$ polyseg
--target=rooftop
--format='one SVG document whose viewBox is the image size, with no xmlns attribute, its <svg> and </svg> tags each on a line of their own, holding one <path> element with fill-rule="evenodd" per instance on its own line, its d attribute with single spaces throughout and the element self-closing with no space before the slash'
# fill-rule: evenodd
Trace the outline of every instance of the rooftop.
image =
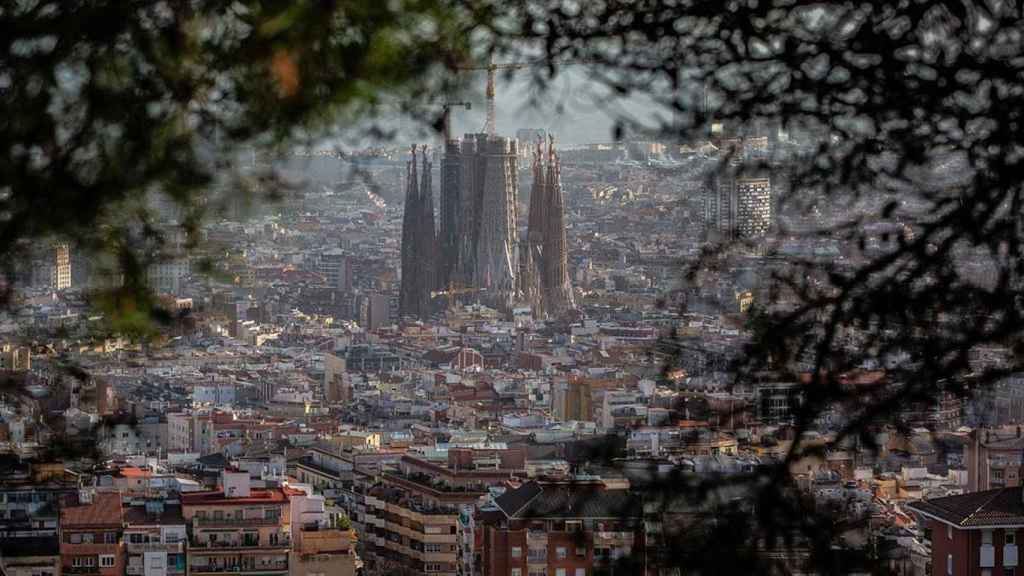
<svg viewBox="0 0 1024 576">
<path fill-rule="evenodd" d="M 907 504 L 910 509 L 945 522 L 966 528 L 1014 525 L 1024 526 L 1024 501 L 1022 501 L 1022 488 L 1017 486 L 918 501 Z"/>
<path fill-rule="evenodd" d="M 81 503 L 62 507 L 60 520 L 62 527 L 96 527 L 103 526 L 120 527 L 122 523 L 122 505 L 120 493 L 104 492 L 96 492 L 89 503 Z"/>
<path fill-rule="evenodd" d="M 181 496 L 183 506 L 264 504 L 286 503 L 288 498 L 282 489 L 252 489 L 249 496 L 241 497 L 226 497 L 221 490 L 188 493 Z"/>
</svg>

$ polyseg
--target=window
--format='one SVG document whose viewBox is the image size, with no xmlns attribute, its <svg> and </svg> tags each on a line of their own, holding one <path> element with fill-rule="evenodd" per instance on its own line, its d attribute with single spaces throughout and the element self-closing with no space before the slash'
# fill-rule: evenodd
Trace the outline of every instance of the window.
<svg viewBox="0 0 1024 576">
<path fill-rule="evenodd" d="M 992 545 L 993 541 L 993 530 L 982 530 L 982 545 Z"/>
<path fill-rule="evenodd" d="M 576 555 L 579 557 L 585 557 L 586 555 L 586 548 L 584 547 L 577 547 L 576 550 Z"/>
<path fill-rule="evenodd" d="M 1004 567 L 1004 568 L 1003 572 L 1004 576 L 1015 576 L 1015 568 L 1009 567 Z"/>
<path fill-rule="evenodd" d="M 522 576 L 522 572 L 521 568 L 511 568 L 511 572 L 510 576 Z"/>
<path fill-rule="evenodd" d="M 94 541 L 94 534 L 90 533 L 83 533 L 81 536 L 81 542 L 85 544 L 92 544 Z"/>
<path fill-rule="evenodd" d="M 435 543 L 425 543 L 424 546 L 424 551 L 426 552 L 437 553 L 442 552 L 442 545 Z"/>
<path fill-rule="evenodd" d="M 556 568 L 556 576 L 566 576 L 566 569 L 562 568 L 558 568 L 557 570 Z"/>
<path fill-rule="evenodd" d="M 215 510 L 213 513 L 213 518 L 216 520 L 222 520 L 224 516 L 224 512 L 221 510 Z"/>
<path fill-rule="evenodd" d="M 1015 531 L 1010 531 L 1008 530 L 1004 532 L 1004 545 L 1015 545 Z"/>
<path fill-rule="evenodd" d="M 567 555 L 567 549 L 564 547 L 557 547 L 556 550 L 556 557 L 558 560 L 562 560 L 566 559 Z"/>
<path fill-rule="evenodd" d="M 132 533 L 128 535 L 128 539 L 129 543 L 135 544 L 139 544 L 144 543 L 144 535 L 140 533 Z"/>
<path fill-rule="evenodd" d="M 117 534 L 114 532 L 105 532 L 103 538 L 104 542 L 109 544 L 113 544 L 117 543 Z"/>
<path fill-rule="evenodd" d="M 69 540 L 71 544 L 81 544 L 82 542 L 82 535 L 79 533 L 73 533 L 69 535 Z"/>
<path fill-rule="evenodd" d="M 511 557 L 516 559 L 521 558 L 522 554 L 522 548 L 517 546 L 516 547 L 512 547 L 511 552 Z"/>
<path fill-rule="evenodd" d="M 72 566 L 77 568 L 83 566 L 83 557 L 77 556 L 76 556 L 72 558 Z"/>
<path fill-rule="evenodd" d="M 947 554 L 946 565 L 946 570 L 947 576 L 953 576 L 953 567 L 952 554 Z"/>
<path fill-rule="evenodd" d="M 115 555 L 99 555 L 99 566 L 106 568 L 113 567 L 115 564 Z"/>
<path fill-rule="evenodd" d="M 576 568 L 575 572 L 575 576 L 586 576 L 586 569 L 584 568 Z"/>
</svg>

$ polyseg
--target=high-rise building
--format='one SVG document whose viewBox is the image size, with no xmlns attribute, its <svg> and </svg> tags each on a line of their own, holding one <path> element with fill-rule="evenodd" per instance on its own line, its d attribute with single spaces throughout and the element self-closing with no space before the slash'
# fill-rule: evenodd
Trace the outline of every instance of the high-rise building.
<svg viewBox="0 0 1024 576">
<path fill-rule="evenodd" d="M 567 266 L 567 246 L 563 196 L 560 175 L 560 162 L 553 145 L 553 139 L 549 138 L 546 151 L 538 142 L 533 162 L 533 186 L 530 199 L 526 253 L 522 259 L 522 276 L 520 288 L 525 299 L 531 304 L 538 315 L 558 316 L 575 307 L 574 299 Z"/>
<path fill-rule="evenodd" d="M 360 325 L 368 331 L 373 331 L 391 321 L 391 300 L 386 294 L 373 293 L 362 295 L 358 298 L 359 320 Z"/>
<path fill-rule="evenodd" d="M 766 177 L 750 177 L 736 178 L 733 183 L 736 215 L 735 220 L 735 234 L 742 238 L 756 238 L 761 237 L 768 233 L 771 227 L 772 219 L 772 190 L 770 178 Z"/>
<path fill-rule="evenodd" d="M 324 275 L 327 286 L 331 288 L 341 290 L 345 292 L 351 292 L 352 288 L 352 266 L 351 261 L 347 254 L 341 249 L 335 248 L 326 250 L 320 254 L 318 265 L 319 272 Z"/>
<path fill-rule="evenodd" d="M 435 287 L 435 257 L 437 238 L 433 210 L 433 204 L 431 166 L 424 146 L 422 152 L 422 180 L 417 170 L 416 146 L 412 146 L 412 157 L 407 166 L 407 188 L 403 217 L 401 259 L 401 275 L 399 315 L 417 317 L 425 320 L 431 314 L 431 292 Z"/>
<path fill-rule="evenodd" d="M 726 174 L 719 177 L 714 185 L 705 189 L 703 200 L 704 223 L 709 231 L 727 238 L 737 238 L 752 239 L 762 237 L 770 231 L 772 223 L 772 189 L 770 176 L 743 176 Z"/>
<path fill-rule="evenodd" d="M 30 251 L 28 274 L 22 277 L 22 281 L 26 281 L 31 288 L 54 291 L 64 291 L 72 286 L 70 247 L 66 242 L 53 242 L 34 246 Z"/>
</svg>

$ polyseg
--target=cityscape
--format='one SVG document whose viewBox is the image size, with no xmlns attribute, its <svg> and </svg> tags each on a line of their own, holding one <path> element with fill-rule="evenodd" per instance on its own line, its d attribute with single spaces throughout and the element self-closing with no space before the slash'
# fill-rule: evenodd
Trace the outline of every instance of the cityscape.
<svg viewBox="0 0 1024 576">
<path fill-rule="evenodd" d="M 725 27 L 799 29 L 790 39 L 758 47 L 686 20 L 693 51 L 755 63 L 747 70 L 680 81 L 694 65 L 679 46 L 651 57 L 660 40 L 687 36 L 658 17 L 682 8 L 671 2 L 627 8 L 601 3 L 492 15 L 490 35 L 523 18 L 515 43 L 548 41 L 542 57 L 506 59 L 472 45 L 473 59 L 430 36 L 465 17 L 461 5 L 346 7 L 326 16 L 300 2 L 272 18 L 257 1 L 216 8 L 215 25 L 192 37 L 181 7 L 148 6 L 128 28 L 140 61 L 128 57 L 75 71 L 47 68 L 68 99 L 131 94 L 124 123 L 104 122 L 86 151 L 53 152 L 86 137 L 74 127 L 91 113 L 62 108 L 60 97 L 0 122 L 0 140 L 29 139 L 28 118 L 60 118 L 43 145 L 4 144 L 0 171 L 0 576 L 578 576 L 728 574 L 842 574 L 904 576 L 1014 576 L 1019 568 L 1016 533 L 1024 530 L 1024 257 L 1019 142 L 992 143 L 1019 123 L 941 118 L 942 107 L 984 108 L 985 97 L 928 93 L 983 82 L 942 69 L 930 43 L 942 36 L 920 33 L 925 69 L 886 68 L 893 54 L 860 63 L 850 29 L 869 16 L 800 15 L 782 24 L 739 3 L 695 15 Z M 613 95 L 647 91 L 672 103 L 658 130 L 616 123 L 605 140 L 588 142 L 594 126 L 525 121 L 505 104 L 513 72 L 551 80 L 558 67 L 589 67 Z M 374 118 L 381 100 L 421 98 L 403 110 L 423 131 L 368 129 L 369 138 L 309 137 L 330 107 L 326 131 Z M 32 102 L 35 82 L 2 56 L 0 102 Z M 482 95 L 434 84 L 437 61 L 453 74 L 485 81 Z M 793 49 L 792 84 L 776 84 L 766 54 Z M 12 59 L 65 53 L 60 41 L 8 45 Z M 393 43 L 334 61 L 319 50 L 347 50 L 380 32 Z M 0 17 L 36 19 L 62 11 L 28 4 Z M 806 32 L 837 52 L 808 55 Z M 850 113 L 815 108 L 817 123 L 798 120 L 822 100 Z M 898 37 L 887 13 L 873 40 Z M 56 188 L 24 186 L 35 170 Z M 993 113 L 1018 114 L 1019 104 L 1000 100 Z M 1020 96 L 994 80 L 985 93 Z M 102 18 L 89 12 L 91 30 L 102 36 Z M 236 48 L 258 66 L 230 61 Z M 181 96 L 193 80 L 207 92 Z M 883 98 L 869 87 L 893 82 Z"/>
</svg>

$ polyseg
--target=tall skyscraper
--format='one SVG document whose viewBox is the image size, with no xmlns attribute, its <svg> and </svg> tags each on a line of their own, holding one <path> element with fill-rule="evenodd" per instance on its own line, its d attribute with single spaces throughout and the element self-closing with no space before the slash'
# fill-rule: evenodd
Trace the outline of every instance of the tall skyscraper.
<svg viewBox="0 0 1024 576">
<path fill-rule="evenodd" d="M 759 238 L 768 233 L 771 227 L 772 219 L 772 189 L 770 177 L 750 177 L 736 178 L 733 185 L 734 191 L 736 216 L 735 221 L 735 234 L 742 238 Z"/>
<path fill-rule="evenodd" d="M 406 198 L 403 216 L 401 258 L 401 278 L 399 308 L 399 316 L 411 316 L 424 319 L 431 314 L 431 292 L 435 287 L 435 256 L 437 240 L 433 209 L 431 166 L 424 146 L 422 152 L 422 180 L 417 169 L 416 146 L 411 149 L 411 159 L 407 165 L 407 179 Z"/>
<path fill-rule="evenodd" d="M 530 302 L 537 315 L 558 316 L 576 307 L 568 273 L 566 232 L 563 195 L 560 177 L 560 161 L 554 149 L 553 138 L 549 137 L 546 148 L 538 141 L 533 162 L 533 185 L 529 206 L 526 255 L 523 259 L 523 278 L 520 286 L 524 297 Z"/>
<path fill-rule="evenodd" d="M 705 189 L 703 199 L 704 221 L 708 231 L 726 238 L 736 238 L 751 239 L 762 237 L 770 231 L 772 223 L 772 189 L 770 176 L 744 176 L 732 174 L 723 174 L 716 180 L 715 184 Z"/>
</svg>

